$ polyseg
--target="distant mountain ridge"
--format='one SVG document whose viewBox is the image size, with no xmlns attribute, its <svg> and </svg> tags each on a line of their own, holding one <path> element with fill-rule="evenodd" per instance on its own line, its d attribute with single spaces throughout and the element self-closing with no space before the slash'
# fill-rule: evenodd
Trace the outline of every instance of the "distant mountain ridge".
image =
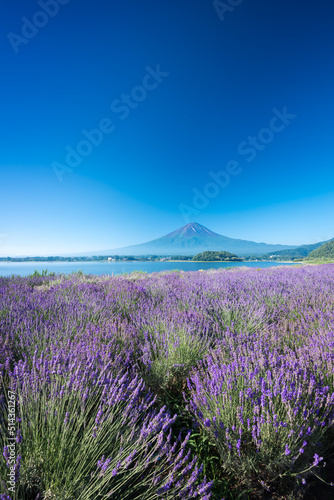
<svg viewBox="0 0 334 500">
<path fill-rule="evenodd" d="M 271 252 L 282 250 L 295 248 L 294 246 L 288 245 L 259 243 L 246 240 L 230 238 L 216 233 L 195 222 L 186 225 L 160 238 L 144 243 L 121 248 L 87 253 L 85 255 L 131 255 L 135 256 L 156 255 L 187 255 L 192 256 L 208 250 L 213 251 L 226 251 L 241 256 L 257 255 L 259 256 Z"/>
<path fill-rule="evenodd" d="M 273 252 L 269 255 L 272 255 L 283 258 L 289 258 L 293 259 L 298 258 L 302 258 L 306 257 L 312 252 L 320 247 L 333 240 L 330 240 L 326 241 L 320 242 L 313 244 L 301 245 L 301 246 L 290 249 L 282 250 L 274 252 Z"/>
</svg>

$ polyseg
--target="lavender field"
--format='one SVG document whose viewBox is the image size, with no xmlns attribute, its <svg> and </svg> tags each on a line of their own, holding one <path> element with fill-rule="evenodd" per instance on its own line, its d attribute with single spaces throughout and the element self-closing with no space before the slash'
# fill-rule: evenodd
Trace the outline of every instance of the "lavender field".
<svg viewBox="0 0 334 500">
<path fill-rule="evenodd" d="M 277 498 L 332 498 L 334 435 L 334 264 L 296 268 L 245 269 L 122 275 L 113 277 L 75 275 L 0 278 L 0 447 L 0 499 L 97 500 L 110 498 L 119 500 Z"/>
</svg>

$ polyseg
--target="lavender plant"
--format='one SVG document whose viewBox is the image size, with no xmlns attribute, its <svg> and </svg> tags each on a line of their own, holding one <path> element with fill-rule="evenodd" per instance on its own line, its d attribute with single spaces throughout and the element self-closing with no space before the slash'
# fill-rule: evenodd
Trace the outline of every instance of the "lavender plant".
<svg viewBox="0 0 334 500">
<path fill-rule="evenodd" d="M 34 498 L 39 494 L 48 499 L 100 499 L 112 497 L 116 499 L 191 498 L 209 498 L 210 483 L 205 480 L 197 482 L 202 470 L 186 448 L 186 440 L 172 440 L 171 427 L 177 416 L 171 417 L 165 408 L 155 409 L 155 398 L 146 391 L 144 383 L 139 377 L 126 371 L 120 372 L 118 362 L 107 361 L 98 356 L 87 345 L 81 344 L 72 350 L 59 349 L 49 353 L 34 356 L 31 369 L 26 362 L 19 362 L 11 375 L 12 390 L 18 395 L 18 441 L 20 445 L 21 473 L 17 480 L 17 498 Z M 6 450 L 4 446 L 4 457 L 6 460 Z"/>
<path fill-rule="evenodd" d="M 252 346 L 247 357 L 241 356 L 230 364 L 221 363 L 219 353 L 208 357 L 189 379 L 189 388 L 191 393 L 190 408 L 202 426 L 216 443 L 222 458 L 222 465 L 228 472 L 241 476 L 249 483 L 261 481 L 265 484 L 269 484 L 284 476 L 301 476 L 318 465 L 317 455 L 325 450 L 320 443 L 324 443 L 326 431 L 333 423 L 334 393 L 321 373 L 312 372 L 309 367 L 292 352 L 287 352 L 284 356 L 275 351 L 269 352 L 259 343 Z"/>
</svg>

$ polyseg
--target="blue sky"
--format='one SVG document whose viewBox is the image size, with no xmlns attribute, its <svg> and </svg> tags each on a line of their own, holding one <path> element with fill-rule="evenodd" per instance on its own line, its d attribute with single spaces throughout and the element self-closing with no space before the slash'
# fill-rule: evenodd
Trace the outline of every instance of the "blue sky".
<svg viewBox="0 0 334 500">
<path fill-rule="evenodd" d="M 1 138 L 0 255 L 37 255 L 106 249 L 147 241 L 172 231 L 190 221 L 196 221 L 223 235 L 272 243 L 301 244 L 333 238 L 334 184 L 333 117 L 334 113 L 333 24 L 334 4 L 329 0 L 308 1 L 292 0 L 222 0 L 215 6 L 212 1 L 196 0 L 124 0 L 85 2 L 77 0 L 11 0 L 4 3 L 0 24 L 1 92 Z"/>
</svg>

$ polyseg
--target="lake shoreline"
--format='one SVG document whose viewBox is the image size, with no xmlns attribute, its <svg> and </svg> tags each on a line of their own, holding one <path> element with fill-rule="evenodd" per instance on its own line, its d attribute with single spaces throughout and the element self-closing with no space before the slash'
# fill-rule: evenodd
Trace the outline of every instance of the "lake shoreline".
<svg viewBox="0 0 334 500">
<path fill-rule="evenodd" d="M 245 264 L 248 263 L 269 263 L 273 264 L 273 268 L 275 264 L 279 265 L 283 264 L 296 265 L 315 265 L 334 264 L 334 260 L 322 261 L 274 261 L 270 260 L 264 261 L 256 261 L 258 260 L 252 261 L 178 261 L 174 260 L 176 261 L 164 261 L 167 262 L 180 262 L 184 263 L 188 262 L 209 263 L 227 263 L 240 262 Z"/>
<path fill-rule="evenodd" d="M 28 276 L 34 274 L 34 272 L 40 273 L 44 272 L 53 273 L 57 275 L 79 273 L 93 275 L 114 275 L 128 274 L 132 272 L 140 272 L 149 274 L 153 273 L 181 271 L 186 272 L 194 272 L 202 270 L 210 270 L 242 268 L 259 268 L 263 269 L 273 267 L 292 266 L 292 263 L 288 263 L 266 262 L 262 261 L 256 262 L 225 262 L 171 261 L 154 261 L 128 262 L 124 261 L 120 262 L 52 262 L 38 262 L 18 263 L 0 262 L 0 276 Z"/>
</svg>

